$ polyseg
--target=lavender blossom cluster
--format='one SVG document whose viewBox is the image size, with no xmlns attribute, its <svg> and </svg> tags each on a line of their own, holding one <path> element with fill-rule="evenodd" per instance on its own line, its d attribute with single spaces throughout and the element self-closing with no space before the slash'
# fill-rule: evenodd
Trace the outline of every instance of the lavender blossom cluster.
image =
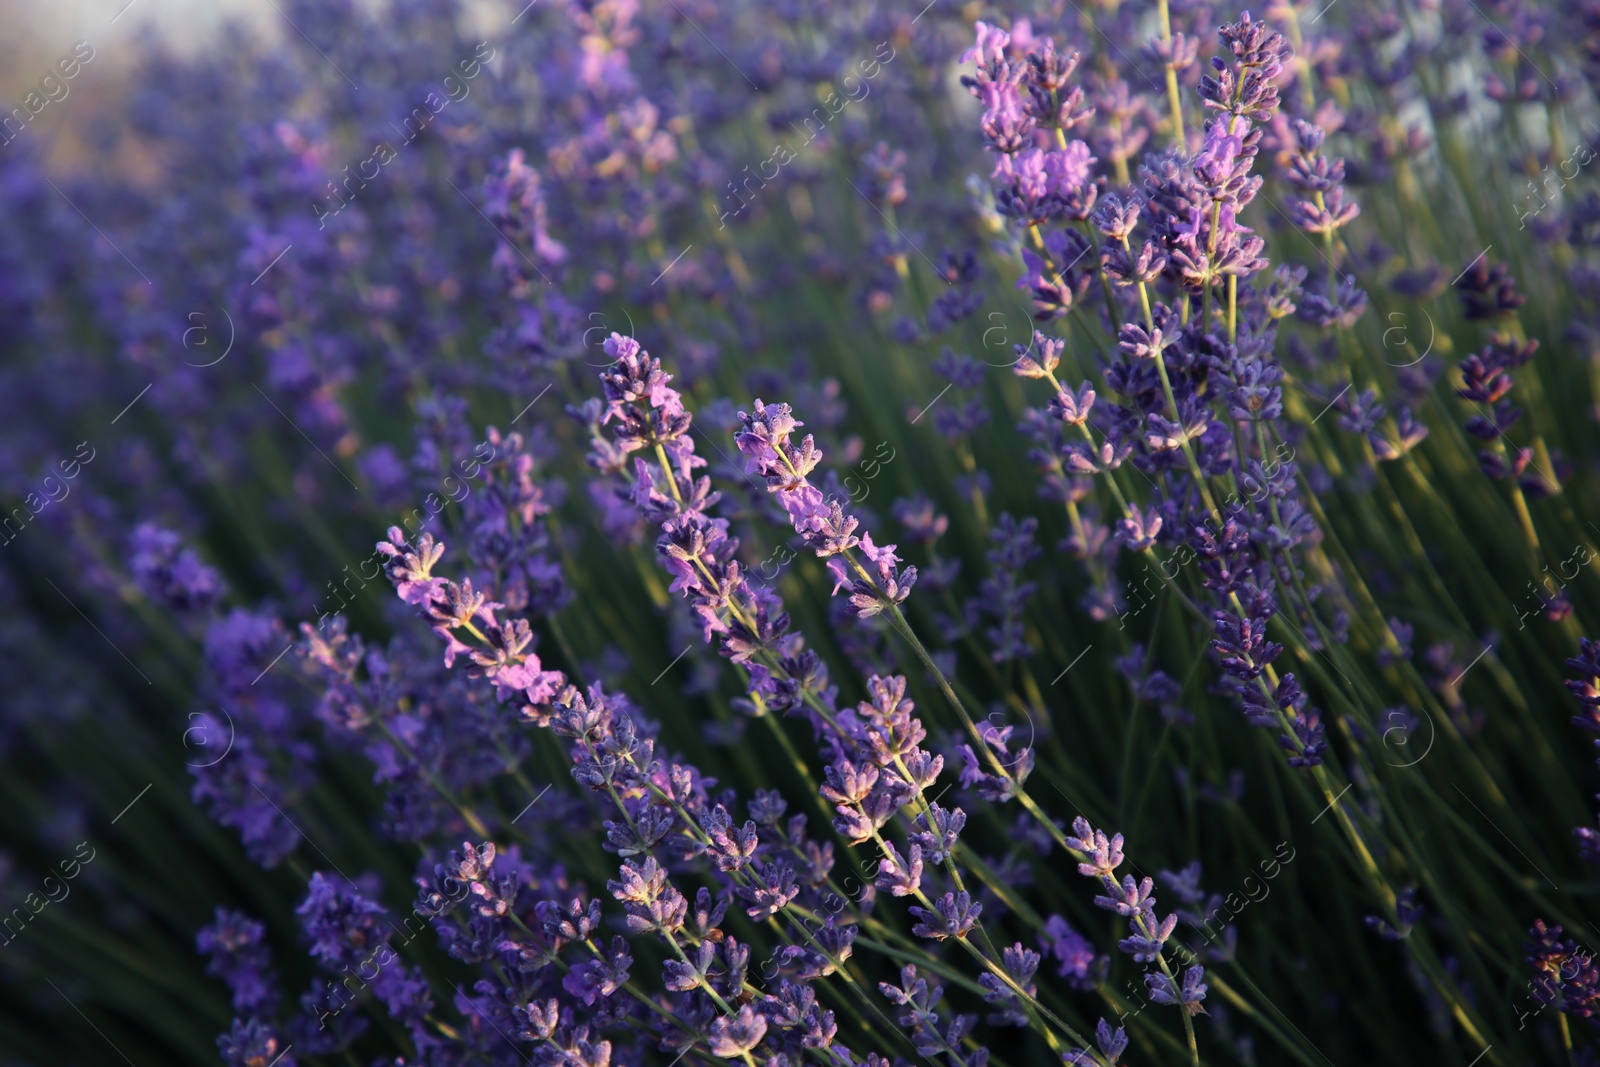
<svg viewBox="0 0 1600 1067">
<path fill-rule="evenodd" d="M 279 48 L 231 31 L 229 58 L 142 55 L 114 100 L 49 99 L 86 128 L 60 147 L 42 143 L 31 87 L 0 152 L 0 338 L 5 342 L 0 653 L 17 684 L 0 698 L 5 788 L 0 1043 L 19 1062 L 212 1062 L 238 1067 L 1124 1065 L 1600 1062 L 1600 969 L 1586 945 L 1600 848 L 1600 780 L 1570 728 L 1600 744 L 1600 506 L 1600 209 L 1571 142 L 1600 132 L 1600 0 L 1408 0 L 1397 5 L 1281 0 L 1238 12 L 1204 0 L 1020 0 L 1008 5 L 582 0 L 472 8 L 451 0 L 282 0 L 296 36 Z M 81 841 L 97 861 L 48 911 L 27 864 Z"/>
</svg>

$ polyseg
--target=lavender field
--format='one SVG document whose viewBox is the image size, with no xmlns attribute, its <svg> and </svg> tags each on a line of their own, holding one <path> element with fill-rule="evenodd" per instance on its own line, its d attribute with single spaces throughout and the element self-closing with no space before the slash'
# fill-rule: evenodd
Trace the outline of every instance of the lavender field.
<svg viewBox="0 0 1600 1067">
<path fill-rule="evenodd" d="M 106 4 L 101 35 L 9 48 L 0 151 L 0 1066 L 222 1064 L 232 1067 L 668 1067 L 1600 1065 L 1600 168 L 1600 0 L 1272 0 L 1248 11 L 1196 0 L 495 0 L 276 0 L 184 49 Z"/>
</svg>

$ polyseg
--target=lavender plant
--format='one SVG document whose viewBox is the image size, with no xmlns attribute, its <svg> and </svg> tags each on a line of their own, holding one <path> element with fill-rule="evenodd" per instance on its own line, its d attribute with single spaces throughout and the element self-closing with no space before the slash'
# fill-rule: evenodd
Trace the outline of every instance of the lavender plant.
<svg viewBox="0 0 1600 1067">
<path fill-rule="evenodd" d="M 1600 318 L 1591 138 L 1600 134 L 1600 7 L 1588 4 L 1276 0 L 1252 12 L 1185 0 L 994 6 L 590 0 L 473 9 L 444 0 L 290 3 L 277 11 L 298 33 L 274 44 L 232 27 L 214 54 L 133 41 L 118 95 L 62 106 L 60 143 L 29 122 L 0 145 L 6 480 L 0 487 L 0 747 L 2 1060 L 6 1063 L 432 1064 L 1079 1065 L 1596 1062 L 1598 777 L 1574 742 L 1598 731 Z"/>
</svg>

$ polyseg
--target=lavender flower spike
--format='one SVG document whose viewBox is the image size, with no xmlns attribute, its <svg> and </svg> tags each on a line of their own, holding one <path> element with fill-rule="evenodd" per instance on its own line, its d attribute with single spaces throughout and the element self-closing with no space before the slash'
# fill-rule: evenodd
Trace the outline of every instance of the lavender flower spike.
<svg viewBox="0 0 1600 1067">
<path fill-rule="evenodd" d="M 836 579 L 834 594 L 848 588 L 850 602 L 860 617 L 867 618 L 906 600 L 918 574 L 914 566 L 899 568 L 895 545 L 876 546 L 869 534 L 855 535 L 860 521 L 845 512 L 838 498 L 827 498 L 806 479 L 823 457 L 809 434 L 797 446 L 790 441 L 794 430 L 804 424 L 794 418 L 788 404 L 767 405 L 757 398 L 752 413 L 738 413 L 743 429 L 736 436 L 737 447 L 747 458 L 746 471 L 761 475 L 805 542 L 821 558 L 828 558 L 828 567 Z M 857 546 L 876 568 L 876 578 L 848 554 Z M 850 566 L 836 557 L 844 554 Z"/>
<path fill-rule="evenodd" d="M 1178 917 L 1175 912 L 1162 919 L 1156 914 L 1155 881 L 1148 876 L 1136 882 L 1130 874 L 1118 881 L 1115 871 L 1124 861 L 1122 834 L 1107 835 L 1080 816 L 1075 819 L 1066 846 L 1082 856 L 1078 865 L 1079 874 L 1098 880 L 1104 891 L 1094 899 L 1095 905 L 1129 919 L 1131 935 L 1119 942 L 1119 948 L 1139 963 L 1157 963 L 1158 969 L 1145 972 L 1145 980 L 1155 1003 L 1183 1006 L 1188 1017 L 1203 1012 L 1202 1002 L 1206 992 L 1203 966 L 1190 966 L 1178 981 L 1162 952 L 1174 932 Z"/>
</svg>

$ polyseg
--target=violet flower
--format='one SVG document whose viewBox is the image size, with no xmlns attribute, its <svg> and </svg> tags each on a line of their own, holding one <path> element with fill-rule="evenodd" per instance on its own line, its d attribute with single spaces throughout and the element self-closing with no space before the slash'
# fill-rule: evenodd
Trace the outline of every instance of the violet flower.
<svg viewBox="0 0 1600 1067">
<path fill-rule="evenodd" d="M 1119 883 L 1114 873 L 1124 860 L 1122 834 L 1108 837 L 1079 815 L 1073 822 L 1073 835 L 1066 840 L 1067 847 L 1083 855 L 1078 865 L 1079 873 L 1098 880 L 1104 891 L 1095 898 L 1095 905 L 1129 918 L 1130 936 L 1119 942 L 1119 948 L 1138 962 L 1156 962 L 1161 970 L 1146 972 L 1145 978 L 1153 999 L 1162 1004 L 1182 1005 L 1190 1015 L 1199 1013 L 1207 989 L 1203 982 L 1204 968 L 1198 965 L 1187 968 L 1180 985 L 1175 982 L 1163 955 L 1165 944 L 1175 930 L 1178 914 L 1157 917 L 1153 879 L 1147 877 L 1137 882 L 1128 874 Z"/>
<path fill-rule="evenodd" d="M 1525 944 L 1527 963 L 1532 970 L 1532 996 L 1542 1004 L 1555 1007 L 1559 1012 L 1581 1018 L 1595 1017 L 1600 1010 L 1600 968 L 1592 956 L 1581 951 L 1570 938 L 1562 939 L 1563 927 L 1547 926 L 1542 919 L 1536 919 L 1528 932 L 1530 940 Z"/>
<path fill-rule="evenodd" d="M 283 1044 L 272 1025 L 253 1018 L 248 1020 L 234 1020 L 231 1032 L 218 1037 L 219 1051 L 228 1067 L 255 1067 L 259 1064 L 272 1064 L 276 1067 L 294 1067 L 297 1062 L 289 1051 L 290 1045 Z"/>
<path fill-rule="evenodd" d="M 1578 676 L 1563 683 L 1584 706 L 1583 714 L 1572 717 L 1572 723 L 1594 735 L 1600 735 L 1600 642 L 1583 637 L 1580 641 L 1580 654 L 1567 660 L 1568 668 L 1577 672 Z M 1581 857 L 1589 863 L 1600 865 L 1600 830 L 1593 827 L 1577 827 L 1573 832 L 1578 839 Z M 1600 736 L 1593 739 L 1596 749 L 1600 751 Z M 1600 758 L 1595 761 L 1600 767 Z"/>
<path fill-rule="evenodd" d="M 809 434 L 797 446 L 790 441 L 793 431 L 804 424 L 794 418 L 787 404 L 766 405 L 758 398 L 751 413 L 739 412 L 742 430 L 735 438 L 739 451 L 747 457 L 746 471 L 761 475 L 806 545 L 825 560 L 835 579 L 834 595 L 848 588 L 850 602 L 860 617 L 867 618 L 905 601 L 917 579 L 915 566 L 899 567 L 894 545 L 876 546 L 869 534 L 855 535 L 860 521 L 844 512 L 839 499 L 828 499 L 806 479 L 822 458 Z M 849 553 L 858 546 L 876 571 L 876 576 L 856 562 Z M 855 573 L 839 558 L 841 554 L 853 564 Z"/>
<path fill-rule="evenodd" d="M 197 952 L 211 957 L 206 972 L 222 978 L 231 991 L 234 1010 L 244 1016 L 269 1017 L 274 1014 L 278 999 L 277 978 L 272 968 L 270 952 L 265 943 L 265 926 L 241 913 L 218 907 L 214 923 L 200 930 L 196 939 Z"/>
<path fill-rule="evenodd" d="M 994 528 L 989 531 L 990 547 L 986 555 L 991 568 L 991 574 L 984 579 L 974 605 L 995 620 L 986 633 L 992 645 L 990 654 L 995 663 L 1003 663 L 1033 655 L 1034 651 L 1026 640 L 1024 618 L 1028 602 L 1037 591 L 1037 583 L 1023 580 L 1021 570 L 1041 553 L 1033 543 L 1039 522 L 1031 516 L 1019 521 L 1007 513 L 1000 516 Z"/>
</svg>

